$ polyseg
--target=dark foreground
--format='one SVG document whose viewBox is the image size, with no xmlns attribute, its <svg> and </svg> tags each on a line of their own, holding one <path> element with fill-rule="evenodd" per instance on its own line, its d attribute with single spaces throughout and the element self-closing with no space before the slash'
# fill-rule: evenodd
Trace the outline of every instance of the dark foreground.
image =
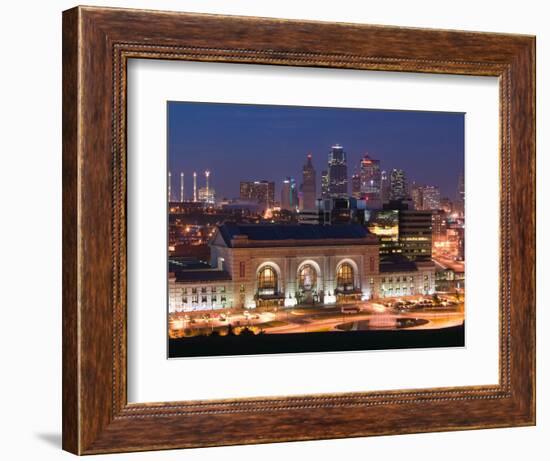
<svg viewBox="0 0 550 461">
<path fill-rule="evenodd" d="M 169 339 L 168 354 L 169 358 L 208 356 L 248 355 L 284 353 L 373 350 L 448 347 L 464 347 L 464 323 L 460 326 L 440 329 L 424 330 L 386 330 L 352 331 L 337 333 L 332 332 L 284 334 L 266 334 L 251 336 L 199 336 L 175 339 Z"/>
</svg>

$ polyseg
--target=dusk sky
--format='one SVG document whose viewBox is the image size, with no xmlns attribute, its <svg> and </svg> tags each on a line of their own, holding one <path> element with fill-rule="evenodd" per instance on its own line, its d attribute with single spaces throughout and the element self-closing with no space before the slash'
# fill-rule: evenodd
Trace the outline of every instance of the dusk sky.
<svg viewBox="0 0 550 461">
<path fill-rule="evenodd" d="M 240 180 L 273 180 L 276 185 L 276 200 L 280 199 L 281 181 L 288 176 L 294 177 L 298 186 L 302 180 L 302 169 L 308 152 L 312 154 L 317 176 L 317 189 L 320 194 L 321 171 L 327 168 L 328 154 L 333 144 L 341 144 L 347 154 L 349 180 L 358 167 L 360 158 L 367 153 L 373 158 L 381 161 L 381 169 L 389 172 L 393 168 L 400 168 L 405 171 L 409 185 L 413 182 L 440 186 L 442 196 L 455 199 L 459 173 L 464 172 L 464 114 L 460 113 L 380 110 L 289 106 L 168 102 L 168 167 L 172 174 L 172 189 L 174 198 L 179 196 L 179 174 L 185 172 L 185 191 L 187 199 L 192 196 L 192 172 L 198 171 L 198 187 L 204 186 L 204 170 L 211 170 L 210 185 L 216 190 L 216 197 L 238 198 Z"/>
</svg>

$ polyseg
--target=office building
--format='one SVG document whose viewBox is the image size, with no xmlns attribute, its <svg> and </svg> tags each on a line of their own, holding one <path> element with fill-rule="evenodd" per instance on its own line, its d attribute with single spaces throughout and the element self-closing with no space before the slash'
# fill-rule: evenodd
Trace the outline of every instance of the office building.
<svg viewBox="0 0 550 461">
<path fill-rule="evenodd" d="M 403 200 L 407 198 L 407 185 L 405 172 L 401 169 L 392 169 L 390 176 L 390 200 Z"/>
<path fill-rule="evenodd" d="M 321 175 L 321 198 L 325 199 L 329 197 L 329 177 L 328 170 L 322 170 Z"/>
<path fill-rule="evenodd" d="M 285 210 L 292 211 L 296 211 L 298 208 L 298 193 L 296 183 L 293 177 L 287 177 L 283 182 L 281 192 L 281 208 Z"/>
<path fill-rule="evenodd" d="M 270 208 L 274 205 L 275 199 L 275 183 L 272 181 L 261 180 L 263 181 L 240 181 L 240 200 L 256 202 L 264 208 Z"/>
<path fill-rule="evenodd" d="M 341 145 L 336 144 L 332 146 L 329 156 L 328 163 L 328 194 L 330 198 L 346 197 L 348 194 L 348 183 L 347 164 L 346 153 Z"/>
<path fill-rule="evenodd" d="M 302 171 L 303 177 L 301 187 L 302 198 L 302 202 L 300 208 L 302 210 L 312 210 L 316 208 L 316 172 L 313 166 L 312 161 L 312 155 L 308 153 L 305 164 Z"/>
<path fill-rule="evenodd" d="M 360 174 L 356 173 L 352 175 L 351 182 L 351 190 L 352 188 L 351 194 L 353 198 L 359 199 L 362 197 L 361 186 L 361 179 Z"/>
<path fill-rule="evenodd" d="M 380 164 L 379 160 L 372 159 L 369 155 L 365 155 L 360 162 L 360 182 L 361 198 L 365 199 L 369 208 L 372 209 L 378 209 L 382 207 L 381 175 Z"/>
</svg>

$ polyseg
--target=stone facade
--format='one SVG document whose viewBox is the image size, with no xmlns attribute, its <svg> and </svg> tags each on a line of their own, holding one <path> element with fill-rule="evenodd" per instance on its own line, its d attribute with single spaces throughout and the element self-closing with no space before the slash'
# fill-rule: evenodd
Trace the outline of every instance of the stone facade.
<svg viewBox="0 0 550 461">
<path fill-rule="evenodd" d="M 250 239 L 245 235 L 224 236 L 219 230 L 211 243 L 211 266 L 217 268 L 193 272 L 191 277 L 178 278 L 177 274 L 170 274 L 169 281 L 170 312 L 231 308 L 252 308 L 263 306 L 291 307 L 297 305 L 331 304 L 372 299 L 389 295 L 390 278 L 405 278 L 408 288 L 414 284 L 414 294 L 433 292 L 435 282 L 434 269 L 426 266 L 425 270 L 411 269 L 393 274 L 380 272 L 378 239 L 370 234 L 342 239 L 328 238 L 269 240 Z M 423 284 L 427 275 L 428 285 Z"/>
</svg>

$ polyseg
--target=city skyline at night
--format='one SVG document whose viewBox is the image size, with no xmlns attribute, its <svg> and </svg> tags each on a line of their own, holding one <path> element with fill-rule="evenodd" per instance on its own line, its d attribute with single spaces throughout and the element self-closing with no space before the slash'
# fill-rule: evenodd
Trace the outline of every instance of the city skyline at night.
<svg viewBox="0 0 550 461">
<path fill-rule="evenodd" d="M 439 187 L 443 196 L 456 200 L 458 179 L 464 168 L 464 114 L 458 113 L 303 107 L 174 102 L 168 102 L 168 165 L 172 175 L 172 200 L 180 200 L 180 172 L 185 173 L 185 198 L 193 197 L 193 171 L 198 173 L 199 188 L 204 186 L 204 171 L 211 171 L 211 186 L 216 192 L 216 199 L 239 197 L 239 181 L 267 180 L 275 182 L 278 198 L 285 179 L 291 177 L 301 184 L 303 167 L 307 154 L 311 154 L 313 166 L 317 172 L 316 189 L 321 192 L 321 172 L 326 169 L 330 150 L 334 144 L 341 144 L 346 152 L 349 181 L 358 170 L 361 158 L 366 154 L 380 161 L 381 169 L 389 172 L 395 168 L 404 170 L 409 184 L 431 184 Z"/>
<path fill-rule="evenodd" d="M 446 113 L 312 107 L 170 102 L 168 106 L 168 336 L 170 357 L 377 349 L 383 348 L 464 346 L 464 132 L 464 113 Z"/>
</svg>

